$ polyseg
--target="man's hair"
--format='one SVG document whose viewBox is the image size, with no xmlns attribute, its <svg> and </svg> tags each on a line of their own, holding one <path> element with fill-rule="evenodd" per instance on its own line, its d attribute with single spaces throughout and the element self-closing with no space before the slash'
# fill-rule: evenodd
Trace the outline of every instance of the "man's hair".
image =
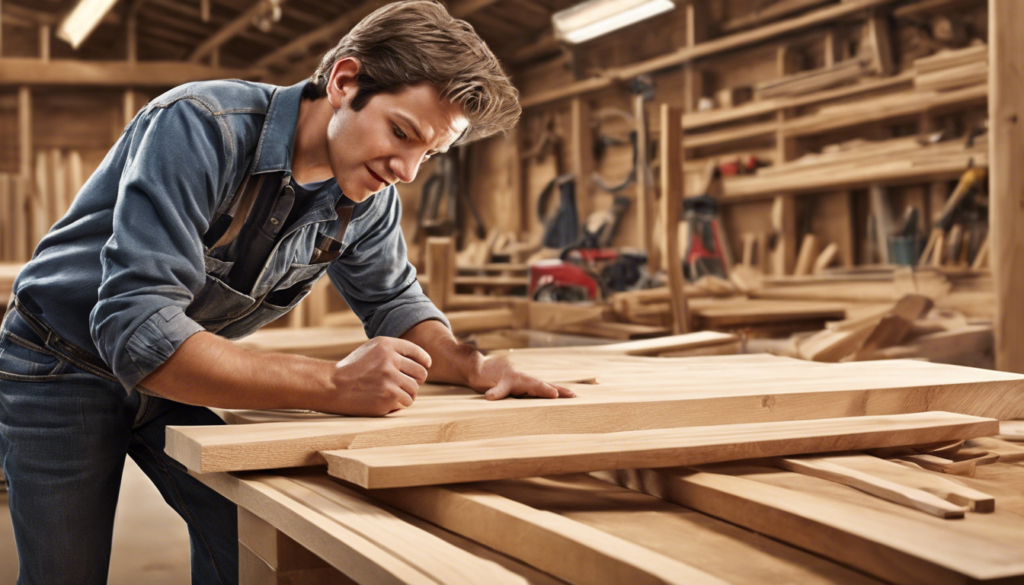
<svg viewBox="0 0 1024 585">
<path fill-rule="evenodd" d="M 358 90 L 351 104 L 353 110 L 360 111 L 375 94 L 399 92 L 404 87 L 426 82 L 435 87 L 441 98 L 459 106 L 470 123 L 467 132 L 458 142 L 465 143 L 511 129 L 521 114 L 517 91 L 491 51 L 468 23 L 450 16 L 443 5 L 431 0 L 413 0 L 390 3 L 375 11 L 361 21 L 326 54 L 304 89 L 303 96 L 309 100 L 325 97 L 327 85 L 333 65 L 341 58 L 355 57 L 361 65 L 356 79 Z"/>
</svg>

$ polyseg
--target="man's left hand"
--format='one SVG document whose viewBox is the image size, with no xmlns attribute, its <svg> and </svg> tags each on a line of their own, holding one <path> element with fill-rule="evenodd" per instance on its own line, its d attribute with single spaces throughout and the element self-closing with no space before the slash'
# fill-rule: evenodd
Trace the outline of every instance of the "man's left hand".
<svg viewBox="0 0 1024 585">
<path fill-rule="evenodd" d="M 575 396 L 574 391 L 562 386 L 548 383 L 516 369 L 505 357 L 491 357 L 482 362 L 479 373 L 470 380 L 470 386 L 478 392 L 483 393 L 488 400 L 498 400 L 511 396 L 515 397 L 570 398 Z"/>
</svg>

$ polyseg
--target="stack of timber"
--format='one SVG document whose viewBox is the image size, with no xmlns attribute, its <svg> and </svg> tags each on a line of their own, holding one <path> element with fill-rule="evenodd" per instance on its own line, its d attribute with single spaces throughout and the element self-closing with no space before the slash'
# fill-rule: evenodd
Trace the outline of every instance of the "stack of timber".
<svg viewBox="0 0 1024 585">
<path fill-rule="evenodd" d="M 691 297 L 688 291 L 688 305 L 694 328 L 721 331 L 760 329 L 766 332 L 783 330 L 787 332 L 818 329 L 827 321 L 846 318 L 845 307 L 841 304 L 830 302 L 797 302 L 755 299 L 740 295 L 721 296 L 719 292 Z M 671 322 L 671 313 L 668 288 L 663 287 L 639 291 L 631 291 L 615 294 L 610 298 L 611 307 L 618 319 L 625 322 L 664 327 Z M 693 287 L 696 292 L 707 292 L 706 288 Z M 721 291 L 730 290 L 723 287 Z"/>
<path fill-rule="evenodd" d="M 876 183 L 925 182 L 956 178 L 973 164 L 984 166 L 987 162 L 987 142 L 982 139 L 969 146 L 961 140 L 952 140 L 934 144 L 916 137 L 874 141 L 857 140 L 841 144 L 820 154 L 809 154 L 793 161 L 760 169 L 754 175 L 730 177 L 723 182 L 724 197 L 749 197 L 773 195 L 780 192 L 801 192 L 851 189 Z"/>
<path fill-rule="evenodd" d="M 1000 461 L 1014 454 L 990 436 L 1001 432 L 997 419 L 1024 415 L 1024 376 L 919 362 L 823 364 L 764 355 L 691 358 L 647 358 L 626 354 L 647 351 L 667 340 L 628 342 L 599 352 L 587 348 L 514 351 L 508 355 L 525 371 L 572 387 L 577 399 L 487 402 L 468 389 L 424 384 L 413 407 L 377 420 L 282 412 L 233 413 L 226 427 L 170 427 L 166 451 L 208 485 L 240 505 L 240 550 L 263 571 L 337 571 L 358 582 L 550 582 L 549 577 L 573 583 L 766 583 L 801 583 L 956 582 L 1024 578 L 1024 522 L 1016 493 L 1024 487 L 1024 469 Z M 311 552 L 309 566 L 286 568 L 258 535 Z M 708 342 L 708 333 L 675 338 L 675 344 Z M 260 471 L 303 466 L 302 470 Z"/>
</svg>

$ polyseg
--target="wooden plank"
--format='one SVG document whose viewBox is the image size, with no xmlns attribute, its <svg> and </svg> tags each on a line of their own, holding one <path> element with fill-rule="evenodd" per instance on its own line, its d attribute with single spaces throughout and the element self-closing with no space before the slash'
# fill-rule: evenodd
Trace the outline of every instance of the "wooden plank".
<svg viewBox="0 0 1024 585">
<path fill-rule="evenodd" d="M 686 297 L 678 233 L 685 190 L 683 178 L 683 165 L 685 161 L 681 123 L 682 109 L 663 103 L 660 110 L 660 155 L 661 189 L 666 253 L 666 269 L 668 273 L 672 316 L 672 329 L 674 334 L 682 334 L 690 331 L 690 319 Z"/>
<path fill-rule="evenodd" d="M 1024 68 L 1024 7 L 1020 3 L 989 0 L 990 52 L 989 60 L 992 73 L 989 79 L 989 118 L 992 122 L 989 188 L 990 262 L 996 290 L 995 347 L 996 367 L 1002 370 L 1024 372 L 1024 346 L 1019 341 L 1024 333 L 1024 304 L 1018 302 L 1019 292 L 1024 289 L 1024 273 L 1019 270 L 1021 242 L 1024 237 L 1024 209 L 1020 206 L 1024 192 L 1024 170 L 1019 163 L 1024 155 L 1024 132 L 1023 128 L 1024 78 L 1021 73 Z"/>
<path fill-rule="evenodd" d="M 148 61 L 142 62 L 53 59 L 45 63 L 38 59 L 14 57 L 0 58 L 0 85 L 30 85 L 142 87 L 170 87 L 191 81 L 234 78 L 254 80 L 260 78 L 260 72 L 254 70 L 210 67 L 204 65 L 170 61 Z"/>
<path fill-rule="evenodd" d="M 692 567 L 627 541 L 553 513 L 539 510 L 474 486 L 435 486 L 422 488 L 371 491 L 370 495 L 374 498 L 520 560 L 571 583 L 617 584 L 622 583 L 725 583 Z"/>
<path fill-rule="evenodd" d="M 263 559 L 243 543 L 239 541 L 239 585 L 355 585 L 355 581 L 347 578 L 338 570 L 328 566 L 305 569 L 275 570 Z"/>
<path fill-rule="evenodd" d="M 674 467 L 752 458 L 929 443 L 991 435 L 998 431 L 998 421 L 947 413 L 918 413 L 884 417 L 860 417 L 650 430 L 602 434 L 544 435 L 439 444 L 397 446 L 369 449 L 327 451 L 322 453 L 328 463 L 330 475 L 370 489 L 430 485 L 645 467 Z M 930 511 L 938 510 L 938 504 L 931 503 Z M 947 505 L 947 514 L 954 508 Z"/>
<path fill-rule="evenodd" d="M 982 513 L 995 511 L 995 497 L 963 485 L 950 478 L 909 465 L 903 465 L 896 461 L 891 461 L 869 455 L 852 454 L 828 457 L 828 461 L 835 465 L 869 474 L 874 477 L 926 492 L 958 505 L 967 507 L 972 511 Z M 986 440 L 988 438 L 977 438 L 970 441 Z"/>
<path fill-rule="evenodd" d="M 820 246 L 817 237 L 813 234 L 805 234 L 804 238 L 801 245 L 793 273 L 794 276 L 805 276 L 811 274 L 813 267 L 816 267 L 816 260 L 819 253 Z"/>
<path fill-rule="evenodd" d="M 383 583 L 474 583 L 485 582 L 526 584 L 526 579 L 499 565 L 483 560 L 408 522 L 369 500 L 325 478 L 301 474 L 290 476 L 257 474 L 235 477 L 224 474 L 206 474 L 196 478 L 279 530 L 356 582 Z"/>
<path fill-rule="evenodd" d="M 753 465 L 725 464 L 698 468 L 604 472 L 599 476 L 739 525 L 898 584 L 965 583 L 1003 579 L 1010 583 L 1020 581 L 1024 573 L 1024 521 L 1015 513 L 972 514 L 955 522 L 945 521 L 824 480 Z"/>
<path fill-rule="evenodd" d="M 245 508 L 240 507 L 238 511 L 238 532 L 239 542 L 266 563 L 272 571 L 284 571 L 300 569 L 310 569 L 329 566 L 326 562 Z"/>
<path fill-rule="evenodd" d="M 963 518 L 966 507 L 957 505 L 922 490 L 911 488 L 879 478 L 864 472 L 835 464 L 827 457 L 810 457 L 806 458 L 773 458 L 772 463 L 782 469 L 811 476 L 846 485 L 895 503 L 922 511 L 942 519 Z"/>
<path fill-rule="evenodd" d="M 547 380 L 567 384 L 577 396 L 570 400 L 526 400 L 484 401 L 471 389 L 427 384 L 421 387 L 414 407 L 382 418 L 334 417 L 320 414 L 321 420 L 303 420 L 284 413 L 268 413 L 265 419 L 283 421 L 273 423 L 210 427 L 169 427 L 166 453 L 196 472 L 276 468 L 323 464 L 318 451 L 546 434 L 600 433 L 691 426 L 891 414 L 937 410 L 1003 419 L 1024 417 L 1024 377 L 1015 374 L 905 360 L 820 364 L 772 356 L 734 356 L 656 359 L 591 352 L 565 352 L 549 349 L 540 352 L 514 351 L 507 356 L 523 370 Z M 581 385 L 566 380 L 591 380 Z"/>
</svg>

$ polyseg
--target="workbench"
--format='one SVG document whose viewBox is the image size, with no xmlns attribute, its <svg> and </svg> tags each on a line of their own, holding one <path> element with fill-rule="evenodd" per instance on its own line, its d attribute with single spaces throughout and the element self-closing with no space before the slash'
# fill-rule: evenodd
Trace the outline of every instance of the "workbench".
<svg viewBox="0 0 1024 585">
<path fill-rule="evenodd" d="M 570 386 L 577 399 L 487 401 L 466 388 L 426 384 L 413 407 L 379 419 L 334 417 L 315 413 L 242 411 L 226 413 L 227 427 L 168 427 L 167 452 L 203 482 L 238 504 L 242 583 L 554 583 L 908 583 L 1024 582 L 1024 448 L 1018 443 L 992 443 L 1000 419 L 1024 418 L 1024 375 L 904 360 L 824 364 L 764 355 L 659 358 L 639 357 L 672 346 L 717 343 L 719 334 L 698 334 L 593 347 L 514 351 L 509 355 L 525 371 Z M 950 442 L 952 435 L 921 434 L 921 422 L 948 419 L 974 429 L 957 436 L 980 458 L 954 462 L 945 470 L 974 477 L 929 471 L 907 461 L 932 461 L 927 457 L 885 454 L 865 449 Z M 375 483 L 374 476 L 344 482 L 337 459 L 363 460 L 372 469 L 374 455 L 405 459 L 404 473 L 416 483 Z M 925 494 L 959 515 L 859 490 L 848 481 L 865 473 L 903 493 Z M 491 458 L 439 477 L 439 453 L 466 450 L 475 443 Z M 868 465 L 867 472 L 845 472 L 846 480 L 790 470 L 790 455 L 831 452 L 797 459 L 811 466 Z M 633 451 L 605 451 L 609 460 L 583 470 L 579 460 L 604 461 L 602 451 L 619 436 L 654 437 Z M 672 468 L 630 470 L 652 465 L 658 441 L 673 440 Z M 875 443 L 837 442 L 842 426 L 866 425 L 869 431 L 856 436 Z M 772 439 L 778 425 L 807 430 L 803 440 Z M 692 446 L 686 432 L 700 440 L 722 434 L 725 447 Z M 592 455 L 564 457 L 562 445 L 593 445 Z M 423 470 L 416 450 L 432 451 L 433 479 Z M 494 480 L 493 469 L 520 470 Z M 764 437 L 749 433 L 764 426 Z"/>
</svg>

